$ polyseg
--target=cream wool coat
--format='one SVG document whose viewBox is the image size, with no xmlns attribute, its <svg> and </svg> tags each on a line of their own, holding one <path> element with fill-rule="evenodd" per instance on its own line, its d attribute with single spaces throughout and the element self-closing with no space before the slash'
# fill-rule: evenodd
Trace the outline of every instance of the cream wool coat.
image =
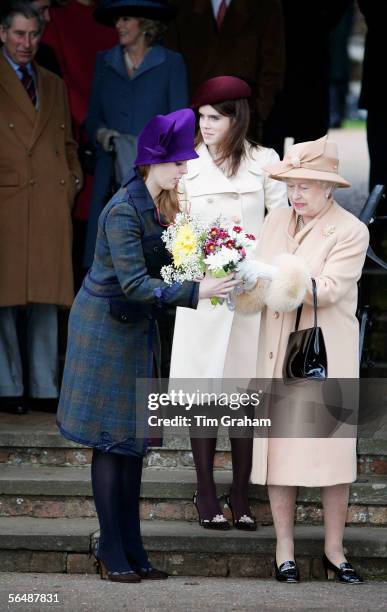
<svg viewBox="0 0 387 612">
<path fill-rule="evenodd" d="M 200 300 L 197 309 L 177 308 L 172 354 L 170 378 L 248 378 L 255 377 L 257 365 L 257 353 L 260 319 L 260 313 L 245 315 L 230 311 L 225 304 L 214 307 L 209 300 Z M 182 207 L 199 216 L 210 223 L 215 221 L 221 214 L 229 224 L 241 224 L 244 230 L 258 237 L 265 215 L 265 209 L 288 208 L 288 203 L 285 184 L 269 178 L 262 168 L 278 161 L 278 154 L 274 150 L 261 147 L 252 149 L 241 165 L 236 176 L 229 178 L 215 165 L 205 145 L 201 144 L 197 150 L 199 158 L 188 162 L 188 174 L 181 180 Z"/>
<path fill-rule="evenodd" d="M 355 315 L 357 306 L 357 282 L 360 278 L 369 241 L 368 227 L 331 200 L 319 215 L 294 236 L 296 218 L 292 209 L 273 211 L 266 219 L 262 229 L 258 250 L 258 257 L 271 264 L 277 254 L 288 252 L 302 258 L 316 281 L 318 304 L 318 324 L 322 329 L 326 344 L 329 378 L 359 378 L 359 326 Z M 356 477 L 356 440 L 354 436 L 343 438 L 254 438 L 252 482 L 259 484 L 314 486 L 326 486 L 354 481 Z M 294 330 L 296 311 L 284 313 L 273 312 L 266 306 L 262 312 L 261 331 L 259 342 L 257 378 L 282 378 L 282 368 L 289 335 Z M 299 329 L 311 327 L 313 323 L 312 292 L 310 283 L 305 299 Z"/>
</svg>

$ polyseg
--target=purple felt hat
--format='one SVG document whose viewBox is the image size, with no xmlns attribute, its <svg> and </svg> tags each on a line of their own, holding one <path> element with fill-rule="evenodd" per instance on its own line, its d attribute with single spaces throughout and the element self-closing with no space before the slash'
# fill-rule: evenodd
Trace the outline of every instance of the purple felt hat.
<svg viewBox="0 0 387 612">
<path fill-rule="evenodd" d="M 135 161 L 135 165 L 147 165 L 171 162 L 184 161 L 197 158 L 198 156 L 194 149 L 195 127 L 195 116 L 192 109 L 185 108 L 166 115 L 157 115 L 146 125 L 139 135 L 137 146 L 137 157 Z"/>
</svg>

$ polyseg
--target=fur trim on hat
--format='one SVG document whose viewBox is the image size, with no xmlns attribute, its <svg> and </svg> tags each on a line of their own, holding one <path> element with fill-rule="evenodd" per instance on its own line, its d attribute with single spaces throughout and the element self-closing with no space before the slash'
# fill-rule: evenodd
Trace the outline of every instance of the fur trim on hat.
<svg viewBox="0 0 387 612">
<path fill-rule="evenodd" d="M 254 288 L 239 295 L 235 296 L 234 300 L 235 304 L 235 311 L 241 314 L 246 315 L 253 314 L 261 311 L 265 306 L 265 295 L 269 281 L 259 278 Z"/>
<path fill-rule="evenodd" d="M 271 310 L 282 312 L 289 312 L 295 309 L 304 302 L 307 286 L 311 276 L 304 261 L 295 255 L 285 253 L 276 257 L 272 264 L 279 269 L 273 274 L 273 278 L 267 289 L 265 295 L 265 303 Z"/>
</svg>

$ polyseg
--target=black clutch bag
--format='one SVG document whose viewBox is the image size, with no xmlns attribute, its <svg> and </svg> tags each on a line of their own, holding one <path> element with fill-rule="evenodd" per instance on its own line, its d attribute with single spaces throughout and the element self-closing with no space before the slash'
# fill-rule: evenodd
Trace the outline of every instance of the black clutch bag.
<svg viewBox="0 0 387 612">
<path fill-rule="evenodd" d="M 314 317 L 314 327 L 302 330 L 298 330 L 302 309 L 302 305 L 298 308 L 295 327 L 295 331 L 290 333 L 283 366 L 283 383 L 290 384 L 306 379 L 320 380 L 323 381 L 328 377 L 327 358 L 324 337 L 321 328 L 317 326 L 317 299 L 316 282 L 312 277 Z"/>
</svg>

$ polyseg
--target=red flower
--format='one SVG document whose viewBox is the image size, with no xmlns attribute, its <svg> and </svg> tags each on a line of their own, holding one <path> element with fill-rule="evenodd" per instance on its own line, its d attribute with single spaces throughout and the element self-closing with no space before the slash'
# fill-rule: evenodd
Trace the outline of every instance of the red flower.
<svg viewBox="0 0 387 612">
<path fill-rule="evenodd" d="M 219 234 L 219 229 L 215 227 L 212 227 L 210 230 L 209 235 L 212 237 L 217 237 Z"/>
<path fill-rule="evenodd" d="M 250 234 L 246 233 L 245 235 L 247 236 L 245 237 L 251 240 L 255 240 L 256 239 L 254 235 L 252 234 Z"/>
<path fill-rule="evenodd" d="M 235 247 L 235 240 L 228 240 L 225 244 L 226 247 L 231 249 Z"/>
</svg>

